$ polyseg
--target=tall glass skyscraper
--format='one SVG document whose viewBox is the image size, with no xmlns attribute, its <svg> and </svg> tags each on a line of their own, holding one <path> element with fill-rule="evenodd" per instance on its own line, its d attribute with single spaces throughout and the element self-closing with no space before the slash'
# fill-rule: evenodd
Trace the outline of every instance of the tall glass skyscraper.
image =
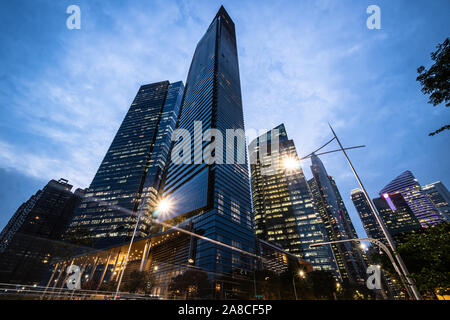
<svg viewBox="0 0 450 320">
<path fill-rule="evenodd" d="M 439 181 L 423 186 L 422 187 L 422 191 L 424 191 L 439 211 L 442 217 L 445 221 L 450 222 L 450 193 L 443 183 Z"/>
<path fill-rule="evenodd" d="M 293 140 L 289 140 L 284 125 L 282 124 L 254 140 L 250 145 L 251 159 L 255 158 L 255 162 L 250 164 L 254 213 L 255 231 L 257 237 L 277 245 L 286 251 L 310 262 L 315 270 L 324 270 L 333 272 L 338 277 L 337 266 L 332 252 L 329 246 L 310 248 L 310 244 L 328 241 L 323 221 L 314 203 L 310 190 L 303 173 Z M 278 149 L 271 142 L 274 133 L 278 134 Z M 268 148 L 261 148 L 262 144 L 266 144 Z"/>
<path fill-rule="evenodd" d="M 191 141 L 175 139 L 172 156 L 176 153 L 185 156 L 184 151 L 179 151 L 176 147 L 184 143 L 193 151 L 188 159 L 188 163 L 177 163 L 173 160 L 169 165 L 165 180 L 164 195 L 172 204 L 172 208 L 164 221 L 181 226 L 190 224 L 195 232 L 229 246 L 227 247 L 201 239 L 196 242 L 192 263 L 197 267 L 207 271 L 211 279 L 215 284 L 215 297 L 230 297 L 237 289 L 233 283 L 233 278 L 226 276 L 235 273 L 245 273 L 254 268 L 254 262 L 252 255 L 244 254 L 241 250 L 251 253 L 255 251 L 248 170 L 245 147 L 239 150 L 236 141 L 227 141 L 223 154 L 214 144 L 220 137 L 204 133 L 209 129 L 215 128 L 225 137 L 228 129 L 244 129 L 239 70 L 235 30 L 235 26 L 225 9 L 221 7 L 211 23 L 207 31 L 197 45 L 188 74 L 181 112 L 177 129 L 183 129 L 195 138 Z M 224 161 L 228 153 L 235 160 L 232 164 Z M 211 162 L 207 159 L 216 156 L 221 159 Z"/>
<path fill-rule="evenodd" d="M 368 237 L 383 241 L 385 242 L 383 233 L 376 219 L 364 194 L 361 189 L 358 188 L 351 191 L 351 198 L 356 209 L 361 219 L 364 228 Z"/>
<path fill-rule="evenodd" d="M 353 239 L 357 238 L 356 233 L 341 196 L 334 180 L 329 176 L 322 162 L 314 153 L 311 158 L 312 163 L 311 168 L 314 177 L 308 181 L 310 185 L 314 199 L 325 225 L 326 230 L 330 241 Z M 342 278 L 354 283 L 363 282 L 365 278 L 366 261 L 362 251 L 359 247 L 357 242 L 345 242 L 343 243 L 333 244 L 332 246 Z"/>
<path fill-rule="evenodd" d="M 99 168 L 88 190 L 85 198 L 77 210 L 69 228 L 68 232 L 75 232 L 80 229 L 85 230 L 93 238 L 95 247 L 100 248 L 118 244 L 130 239 L 135 225 L 137 212 L 143 213 L 137 233 L 137 237 L 143 237 L 148 234 L 151 222 L 151 216 L 156 200 L 171 144 L 171 136 L 174 129 L 179 115 L 182 96 L 184 88 L 182 81 L 171 84 L 166 81 L 141 86 Z"/>
<path fill-rule="evenodd" d="M 438 210 L 430 199 L 422 189 L 418 181 L 410 171 L 405 171 L 393 180 L 380 191 L 378 195 L 390 194 L 400 192 L 410 208 L 414 213 L 421 224 L 424 228 L 440 223 L 444 221 Z"/>
</svg>

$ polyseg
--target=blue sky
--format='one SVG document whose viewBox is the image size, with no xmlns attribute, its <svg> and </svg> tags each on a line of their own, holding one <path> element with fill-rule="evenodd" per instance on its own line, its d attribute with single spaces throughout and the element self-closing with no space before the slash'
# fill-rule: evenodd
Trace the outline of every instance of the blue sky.
<svg viewBox="0 0 450 320">
<path fill-rule="evenodd" d="M 163 80 L 185 81 L 194 48 L 222 3 L 236 24 L 245 122 L 247 129 L 269 129 L 283 122 L 301 155 L 307 154 L 332 136 L 326 123 L 331 122 L 345 146 L 365 144 L 368 148 L 351 151 L 350 155 L 370 194 L 375 197 L 382 187 L 404 170 L 411 170 L 422 184 L 440 180 L 450 188 L 449 149 L 450 131 L 430 138 L 428 133 L 449 122 L 449 113 L 443 106 L 432 108 L 415 80 L 417 66 L 431 64 L 429 53 L 450 34 L 450 2 L 446 0 L 420 1 L 306 0 L 284 1 L 114 1 L 16 0 L 0 2 L 0 227 L 4 226 L 17 207 L 52 178 L 65 177 L 77 187 L 88 186 L 140 85 Z M 329 173 L 335 177 L 359 234 L 365 235 L 350 199 L 350 190 L 358 186 L 341 154 L 332 154 L 321 157 Z M 73 3 L 81 7 L 81 30 L 66 29 L 66 8 Z M 381 9 L 381 30 L 369 30 L 366 26 L 366 7 L 376 3 Z M 306 161 L 303 165 L 307 177 L 312 176 Z"/>
</svg>

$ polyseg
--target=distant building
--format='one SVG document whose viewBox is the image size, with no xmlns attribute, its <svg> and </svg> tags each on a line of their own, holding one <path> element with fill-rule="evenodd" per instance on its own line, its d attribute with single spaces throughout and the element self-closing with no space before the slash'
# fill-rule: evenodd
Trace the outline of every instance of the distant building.
<svg viewBox="0 0 450 320">
<path fill-rule="evenodd" d="M 358 188 L 351 191 L 351 198 L 358 213 L 361 219 L 364 228 L 368 237 L 383 241 L 385 240 L 383 233 L 367 200 L 362 190 Z"/>
<path fill-rule="evenodd" d="M 311 244 L 328 241 L 328 239 L 322 219 L 314 203 L 312 195 L 302 170 L 293 140 L 289 140 L 284 125 L 282 124 L 254 140 L 250 145 L 250 153 L 258 160 L 250 165 L 253 199 L 255 233 L 258 238 L 278 246 L 288 252 L 311 263 L 315 270 L 323 270 L 332 272 L 339 277 L 336 263 L 330 246 L 323 246 L 310 248 Z M 278 152 L 272 145 L 272 135 L 278 131 Z M 261 143 L 267 144 L 267 149 L 271 150 L 270 156 L 265 150 L 261 150 Z M 266 172 L 262 172 L 273 163 L 273 168 Z"/>
<path fill-rule="evenodd" d="M 424 191 L 428 196 L 439 211 L 442 217 L 445 221 L 450 222 L 450 193 L 442 182 L 438 181 L 421 187 L 423 192 Z"/>
<path fill-rule="evenodd" d="M 419 231 L 422 229 L 421 225 L 416 216 L 400 192 L 389 194 L 385 192 L 381 198 L 372 199 L 378 211 L 391 236 L 397 243 L 402 242 L 403 238 L 405 235 L 414 231 Z"/>
<path fill-rule="evenodd" d="M 311 170 L 313 174 L 313 178 L 308 181 L 310 186 L 315 203 L 324 222 L 328 237 L 332 241 L 354 239 L 358 238 L 341 196 L 333 178 L 329 176 L 322 162 L 314 153 L 311 158 L 312 163 Z M 362 250 L 358 242 L 348 241 L 350 242 L 336 243 L 331 245 L 333 249 L 341 276 L 343 280 L 347 280 L 352 283 L 364 283 L 366 275 L 366 259 Z"/>
<path fill-rule="evenodd" d="M 60 239 L 72 216 L 74 209 L 79 203 L 84 194 L 84 190 L 78 189 L 73 194 L 71 191 L 72 187 L 67 180 L 61 179 L 58 181 L 52 180 L 41 190 L 20 206 L 3 230 L 0 235 L 0 282 L 27 284 L 38 284 L 46 271 L 50 261 L 59 255 L 64 255 L 67 249 Z"/>
<path fill-rule="evenodd" d="M 441 223 L 444 221 L 436 207 L 427 195 L 422 189 L 418 181 L 410 171 L 405 171 L 393 180 L 380 191 L 379 194 L 382 198 L 384 194 L 392 194 L 398 192 L 402 195 L 404 199 L 421 224 L 424 228 Z"/>
<path fill-rule="evenodd" d="M 136 237 L 144 237 L 149 234 L 151 225 L 151 216 L 155 207 L 163 173 L 170 151 L 172 133 L 175 128 L 180 110 L 180 106 L 184 87 L 182 82 L 171 83 L 164 81 L 141 86 L 88 189 L 85 198 L 77 210 L 71 223 L 68 233 L 72 233 L 82 229 L 86 236 L 93 238 L 93 247 L 98 248 L 106 247 L 124 242 L 131 239 L 136 221 L 137 211 L 142 215 Z"/>
</svg>

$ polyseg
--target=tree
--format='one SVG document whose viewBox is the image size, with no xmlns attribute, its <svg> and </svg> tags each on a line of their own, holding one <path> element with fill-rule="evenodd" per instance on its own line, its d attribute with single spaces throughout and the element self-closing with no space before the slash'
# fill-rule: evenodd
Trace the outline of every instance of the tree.
<svg viewBox="0 0 450 320">
<path fill-rule="evenodd" d="M 415 232 L 405 236 L 404 241 L 397 246 L 397 250 L 403 259 L 418 289 L 423 296 L 435 297 L 435 293 L 441 295 L 450 293 L 450 271 L 447 269 L 450 264 L 450 223 L 447 222 L 427 228 L 421 232 Z M 400 282 L 400 280 L 388 259 L 384 256 L 373 257 L 382 265 L 384 270 L 388 272 L 390 276 Z"/>
<path fill-rule="evenodd" d="M 337 291 L 337 298 L 341 300 L 361 300 L 374 299 L 375 297 L 374 292 L 368 289 L 365 285 L 361 284 L 351 283 L 346 279 L 342 283 Z"/>
<path fill-rule="evenodd" d="M 150 272 L 146 271 L 139 271 L 133 270 L 129 275 L 125 282 L 122 284 L 121 289 L 127 292 L 134 293 L 138 292 L 142 292 L 146 294 L 149 294 L 153 288 L 155 283 L 154 278 Z"/>
<path fill-rule="evenodd" d="M 437 50 L 431 54 L 431 59 L 436 62 L 427 70 L 424 66 L 420 66 L 417 70 L 419 75 L 416 80 L 419 81 L 422 86 L 421 91 L 425 94 L 429 95 L 429 103 L 435 106 L 444 102 L 446 107 L 450 107 L 450 39 L 447 37 L 445 41 L 437 46 Z M 450 128 L 450 124 L 448 124 L 444 126 L 428 135 L 432 136 Z"/>
<path fill-rule="evenodd" d="M 325 299 L 330 300 L 334 299 L 334 294 L 336 290 L 336 281 L 332 273 L 325 271 L 318 270 L 316 271 L 310 272 L 307 274 L 307 278 L 310 283 L 311 288 L 314 295 L 317 299 Z"/>
<path fill-rule="evenodd" d="M 211 294 L 211 284 L 206 273 L 202 271 L 198 270 L 186 270 L 185 272 L 173 278 L 169 286 L 169 291 L 173 296 L 177 297 L 184 297 L 185 299 L 194 298 L 201 298 L 206 297 Z"/>
<path fill-rule="evenodd" d="M 405 242 L 398 247 L 398 251 L 404 259 L 411 275 L 415 281 L 420 293 L 434 295 L 434 293 L 441 294 L 450 294 L 450 271 L 448 267 L 450 264 L 450 223 L 444 223 L 427 228 L 423 233 L 412 234 L 407 237 Z"/>
</svg>

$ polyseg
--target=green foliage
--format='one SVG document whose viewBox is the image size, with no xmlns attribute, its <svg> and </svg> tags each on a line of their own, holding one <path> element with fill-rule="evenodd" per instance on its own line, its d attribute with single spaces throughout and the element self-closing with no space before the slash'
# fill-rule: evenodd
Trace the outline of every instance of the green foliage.
<svg viewBox="0 0 450 320">
<path fill-rule="evenodd" d="M 315 271 L 308 273 L 308 279 L 310 283 L 314 296 L 318 299 L 334 299 L 334 294 L 336 290 L 336 281 L 334 277 L 330 272 L 322 271 Z"/>
<path fill-rule="evenodd" d="M 444 223 L 427 228 L 424 233 L 413 234 L 409 235 L 404 242 L 398 247 L 398 251 L 404 260 L 412 277 L 415 281 L 418 288 L 423 294 L 432 293 L 436 290 L 438 294 L 450 294 L 450 223 Z"/>
<path fill-rule="evenodd" d="M 368 289 L 365 285 L 361 284 L 351 284 L 348 280 L 344 280 L 337 291 L 337 298 L 340 300 L 363 300 L 374 299 L 375 295 L 373 291 Z"/>
<path fill-rule="evenodd" d="M 173 297 L 179 297 L 187 299 L 192 298 L 201 298 L 208 297 L 211 292 L 211 284 L 206 273 L 202 271 L 198 270 L 186 270 L 185 272 L 173 278 L 169 286 L 169 291 Z"/>
<path fill-rule="evenodd" d="M 330 272 L 322 271 L 313 271 L 305 274 L 303 277 L 299 276 L 298 270 L 290 270 L 290 269 L 280 274 L 278 274 L 268 271 L 257 271 L 255 277 L 258 295 L 262 295 L 264 300 L 278 299 L 283 300 L 290 300 L 295 299 L 294 282 L 298 300 L 334 299 L 334 295 L 336 291 L 336 281 L 334 277 Z"/>
<path fill-rule="evenodd" d="M 443 223 L 428 228 L 421 232 L 412 233 L 406 236 L 404 241 L 398 245 L 397 250 L 401 256 L 411 276 L 422 295 L 433 297 L 435 293 L 440 294 L 450 294 L 450 273 L 449 269 L 450 263 L 450 223 Z M 371 257 L 377 263 L 381 264 L 386 272 L 399 283 L 400 280 L 386 255 L 373 254 Z"/>
<path fill-rule="evenodd" d="M 151 273 L 147 271 L 132 271 L 129 276 L 124 282 L 121 287 L 121 290 L 132 293 L 138 293 L 136 292 L 142 293 L 149 294 L 154 286 L 155 281 Z"/>
<path fill-rule="evenodd" d="M 429 103 L 435 106 L 444 102 L 446 107 L 450 107 L 450 39 L 446 37 L 445 41 L 437 46 L 437 50 L 431 54 L 431 59 L 436 62 L 427 70 L 424 66 L 420 66 L 417 70 L 419 75 L 416 80 L 419 81 L 422 86 L 421 90 L 424 94 L 429 95 Z M 444 125 L 444 126 L 428 135 L 432 136 L 445 130 L 450 129 L 450 125 Z"/>
</svg>

